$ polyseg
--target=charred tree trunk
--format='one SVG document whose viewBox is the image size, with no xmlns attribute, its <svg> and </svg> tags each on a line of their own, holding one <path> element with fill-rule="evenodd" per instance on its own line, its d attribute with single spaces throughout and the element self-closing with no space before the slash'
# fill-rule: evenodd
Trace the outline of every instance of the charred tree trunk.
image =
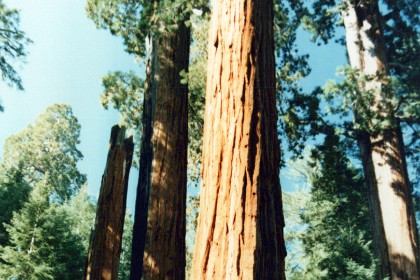
<svg viewBox="0 0 420 280">
<path fill-rule="evenodd" d="M 132 137 L 125 139 L 125 129 L 118 126 L 114 126 L 111 133 L 110 144 L 106 166 L 102 181 L 97 208 L 95 227 L 90 245 L 84 279 L 89 280 L 103 279 L 107 280 L 111 280 L 117 279 L 118 275 L 119 255 L 120 255 L 126 203 L 128 179 L 131 166 L 133 151 L 133 144 Z"/>
<path fill-rule="evenodd" d="M 208 70 L 203 149 L 202 187 L 200 201 L 200 209 L 192 269 L 192 279 L 285 279 L 284 270 L 284 258 L 286 254 L 283 236 L 284 225 L 279 177 L 279 144 L 276 131 L 277 115 L 275 96 L 275 71 L 273 29 L 273 4 L 271 0 L 219 0 L 213 2 L 213 11 L 210 30 Z"/>
<path fill-rule="evenodd" d="M 394 279 L 419 279 L 420 268 L 419 263 L 419 247 L 412 198 L 412 191 L 408 176 L 401 129 L 397 119 L 393 115 L 390 99 L 393 93 L 382 91 L 387 81 L 378 74 L 387 74 L 386 46 L 383 38 L 381 17 L 378 6 L 376 1 L 362 1 L 357 7 L 349 3 L 347 10 L 344 14 L 344 21 L 346 29 L 347 48 L 351 66 L 359 70 L 366 75 L 377 76 L 361 85 L 362 89 L 372 91 L 374 103 L 370 109 L 378 115 L 389 120 L 391 125 L 387 128 L 379 131 L 370 130 L 360 131 L 358 140 L 367 184 L 369 191 L 369 199 L 373 230 L 373 242 L 376 256 L 380 261 L 378 277 L 380 279 L 387 277 Z M 358 108 L 354 108 L 357 123 Z"/>
<path fill-rule="evenodd" d="M 188 89 L 186 84 L 181 84 L 180 70 L 188 70 L 190 35 L 189 30 L 182 21 L 176 31 L 166 31 L 153 36 L 153 49 L 151 61 L 151 73 L 145 101 L 144 118 L 144 130 L 140 163 L 140 172 L 133 238 L 133 245 L 131 275 L 131 279 L 185 279 L 185 255 L 186 209 L 188 122 L 187 104 L 188 100 Z"/>
<path fill-rule="evenodd" d="M 143 273 L 143 258 L 146 239 L 147 222 L 150 181 L 150 176 L 152 168 L 153 153 L 152 142 L 151 142 L 153 131 L 153 118 L 154 104 L 153 99 L 155 99 L 152 82 L 154 75 L 155 56 L 154 53 L 154 41 L 152 36 L 149 36 L 149 45 L 146 47 L 148 51 L 148 58 L 146 66 L 146 75 L 143 106 L 142 126 L 143 128 L 140 154 L 139 171 L 139 176 L 137 190 L 133 231 L 132 247 L 130 273 L 130 280 L 141 280 Z"/>
</svg>

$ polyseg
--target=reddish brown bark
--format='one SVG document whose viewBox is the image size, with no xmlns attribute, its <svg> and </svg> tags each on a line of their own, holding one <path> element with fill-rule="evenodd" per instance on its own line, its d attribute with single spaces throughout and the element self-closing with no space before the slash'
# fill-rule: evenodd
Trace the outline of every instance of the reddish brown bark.
<svg viewBox="0 0 420 280">
<path fill-rule="evenodd" d="M 98 279 L 111 280 L 117 279 L 118 275 L 119 255 L 120 255 L 126 203 L 128 179 L 132 160 L 133 150 L 133 144 L 132 137 L 125 139 L 125 129 L 118 126 L 114 126 L 111 133 L 110 144 L 106 166 L 102 181 L 98 202 L 95 226 L 89 250 L 84 279 L 89 280 L 94 280 Z"/>
<path fill-rule="evenodd" d="M 273 30 L 273 3 L 269 0 L 221 0 L 213 2 L 213 11 L 210 30 L 208 70 L 203 149 L 202 187 L 200 201 L 200 208 L 191 279 L 284 279 L 284 258 L 286 254 L 283 237 L 283 219 L 278 167 L 279 159 L 279 146 L 276 127 L 277 115 L 275 104 L 275 72 Z"/>
<path fill-rule="evenodd" d="M 365 90 L 371 90 L 374 95 L 374 103 L 371 110 L 388 119 L 391 124 L 388 128 L 376 132 L 360 131 L 358 139 L 366 180 L 369 191 L 369 199 L 373 230 L 373 242 L 376 256 L 379 260 L 378 279 L 389 277 L 393 279 L 419 279 L 419 247 L 412 199 L 411 188 L 407 173 L 401 127 L 392 113 L 389 94 L 385 95 L 382 89 L 387 80 L 379 77 L 360 85 Z M 351 65 L 366 75 L 376 75 L 380 73 L 387 73 L 386 46 L 383 38 L 380 12 L 376 1 L 361 1 L 357 7 L 350 4 L 344 16 L 347 38 L 347 48 Z M 356 122 L 359 113 L 355 107 Z"/>
<path fill-rule="evenodd" d="M 144 128 L 146 133 L 142 142 L 142 156 L 140 164 L 140 172 L 133 239 L 133 253 L 130 279 L 185 279 L 185 273 L 186 194 L 187 176 L 188 112 L 187 114 L 188 89 L 186 84 L 181 84 L 180 70 L 188 70 L 190 35 L 189 29 L 183 23 L 179 23 L 177 31 L 167 31 L 157 34 L 153 38 L 153 54 L 151 60 L 147 100 L 145 110 Z M 145 210 L 148 214 L 146 221 Z"/>
</svg>

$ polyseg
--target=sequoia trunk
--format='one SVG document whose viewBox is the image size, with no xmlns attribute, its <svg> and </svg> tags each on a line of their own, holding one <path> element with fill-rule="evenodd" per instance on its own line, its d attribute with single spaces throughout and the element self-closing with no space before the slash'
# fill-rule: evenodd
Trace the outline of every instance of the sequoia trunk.
<svg viewBox="0 0 420 280">
<path fill-rule="evenodd" d="M 187 85 L 181 83 L 180 70 L 188 70 L 190 35 L 189 29 L 181 22 L 176 31 L 166 31 L 153 35 L 152 53 L 145 97 L 143 122 L 144 130 L 140 163 L 140 172 L 136 205 L 136 216 L 133 235 L 133 250 L 131 272 L 131 279 L 140 279 L 141 275 L 145 279 L 185 279 L 185 273 L 186 192 L 187 178 L 187 146 L 188 142 Z"/>
<path fill-rule="evenodd" d="M 387 74 L 386 47 L 383 37 L 382 24 L 378 6 L 376 1 L 363 1 L 356 7 L 349 3 L 347 10 L 344 14 L 344 21 L 346 29 L 347 48 L 351 66 L 360 70 L 364 75 L 377 76 L 365 82 L 361 87 L 372 92 L 374 102 L 370 109 L 383 117 L 388 118 L 391 124 L 388 128 L 376 132 L 360 131 L 358 139 L 368 190 L 374 237 L 373 242 L 376 255 L 380 261 L 378 279 L 389 277 L 393 279 L 419 279 L 419 247 L 412 199 L 411 188 L 408 177 L 400 125 L 392 113 L 390 98 L 393 93 L 382 91 L 387 81 L 380 77 L 379 73 Z M 359 110 L 354 108 L 357 123 Z"/>
<path fill-rule="evenodd" d="M 108 280 L 114 280 L 118 278 L 118 272 L 119 258 L 121 250 L 122 237 L 126 204 L 128 179 L 133 153 L 133 144 L 132 137 L 125 139 L 125 129 L 118 126 L 114 126 L 111 133 L 110 146 L 105 171 L 102 180 L 101 190 L 99 195 L 95 225 L 89 250 L 84 279 L 89 280 L 103 279 Z"/>
<path fill-rule="evenodd" d="M 275 71 L 273 29 L 273 4 L 271 0 L 219 0 L 213 2 L 213 11 L 209 38 L 207 88 L 203 145 L 202 186 L 200 201 L 200 209 L 192 269 L 192 279 L 284 279 L 284 258 L 286 254 L 283 236 L 284 225 L 279 178 L 279 143 L 277 137 L 277 114 L 275 98 Z"/>
</svg>

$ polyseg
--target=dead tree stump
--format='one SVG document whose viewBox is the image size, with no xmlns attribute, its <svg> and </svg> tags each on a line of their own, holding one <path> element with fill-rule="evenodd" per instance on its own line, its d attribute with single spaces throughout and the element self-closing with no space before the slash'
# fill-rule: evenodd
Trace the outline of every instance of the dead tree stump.
<svg viewBox="0 0 420 280">
<path fill-rule="evenodd" d="M 125 139 L 125 128 L 117 125 L 112 128 L 108 155 L 97 206 L 95 225 L 91 239 L 87 262 L 85 269 L 84 280 L 110 280 L 117 279 L 118 273 L 119 258 L 121 249 L 122 237 L 124 221 L 129 173 L 132 161 L 133 151 L 134 146 L 132 137 Z"/>
</svg>

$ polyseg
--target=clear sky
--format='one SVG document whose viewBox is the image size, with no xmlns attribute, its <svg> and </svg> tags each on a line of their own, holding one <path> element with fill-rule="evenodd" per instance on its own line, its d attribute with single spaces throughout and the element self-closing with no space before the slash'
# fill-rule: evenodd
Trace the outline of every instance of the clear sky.
<svg viewBox="0 0 420 280">
<path fill-rule="evenodd" d="M 118 122 L 119 116 L 115 111 L 106 111 L 100 106 L 99 97 L 101 90 L 101 77 L 111 70 L 134 70 L 143 76 L 133 57 L 126 54 L 121 40 L 111 35 L 108 31 L 96 29 L 93 22 L 87 18 L 85 10 L 85 0 L 4 0 L 6 6 L 21 10 L 21 28 L 34 42 L 28 47 L 29 53 L 27 61 L 19 71 L 25 88 L 25 92 L 18 92 L 0 81 L 0 96 L 6 112 L 0 114 L 0 155 L 3 154 L 3 144 L 6 138 L 24 129 L 31 123 L 50 105 L 57 103 L 65 103 L 70 104 L 81 125 L 81 142 L 79 148 L 85 156 L 80 165 L 80 170 L 88 175 L 89 194 L 97 197 L 108 151 L 108 143 L 111 127 Z M 304 86 L 308 91 L 317 85 L 323 85 L 326 80 L 334 78 L 336 67 L 345 63 L 344 48 L 332 45 L 319 47 L 309 42 L 309 36 L 301 32 L 298 41 L 302 51 L 311 53 L 310 63 L 313 69 L 312 74 L 304 82 Z M 131 170 L 127 205 L 133 212 L 138 170 Z M 282 175 L 282 185 L 285 190 L 293 190 L 294 181 Z"/>
</svg>

